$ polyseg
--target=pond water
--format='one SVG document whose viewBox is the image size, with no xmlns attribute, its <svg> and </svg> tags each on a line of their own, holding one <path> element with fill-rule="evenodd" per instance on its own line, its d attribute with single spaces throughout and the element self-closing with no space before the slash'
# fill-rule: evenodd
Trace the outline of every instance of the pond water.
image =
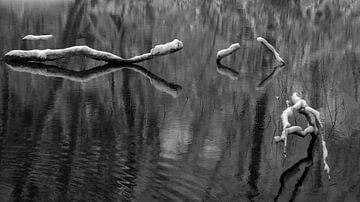
<svg viewBox="0 0 360 202">
<path fill-rule="evenodd" d="M 130 57 L 148 52 L 156 45 L 179 39 L 185 46 L 178 52 L 140 63 L 138 68 L 151 73 L 145 74 L 130 68 L 102 74 L 105 63 L 82 57 L 71 57 L 42 64 L 13 66 L 0 60 L 0 201 L 275 201 L 360 201 L 360 107 L 359 103 L 360 63 L 360 2 L 349 0 L 342 1 L 328 0 L 316 5 L 310 1 L 251 0 L 208 1 L 164 0 L 82 1 L 78 0 L 48 1 L 5 0 L 0 2 L 0 58 L 13 49 L 32 49 L 63 48 L 78 45 L 84 45 L 125 57 Z M 321 141 L 317 138 L 289 136 L 286 159 L 283 155 L 283 144 L 273 142 L 273 136 L 281 134 L 282 128 L 280 116 L 293 92 L 298 92 L 310 105 L 321 113 L 321 120 L 324 126 L 320 131 L 324 135 L 329 152 L 330 180 L 323 168 Z M 279 52 L 286 63 L 283 69 L 261 88 L 256 87 L 278 65 L 271 52 L 255 40 L 259 36 L 266 38 Z M 223 59 L 220 66 L 216 65 L 216 52 L 238 42 L 242 48 L 230 56 Z M 53 34 L 54 38 L 39 41 L 21 40 L 27 34 Z M 179 84 L 182 88 L 178 95 L 156 85 L 159 79 L 166 84 Z M 307 123 L 300 114 L 290 121 L 304 127 Z M 228 68 L 240 73 L 237 77 L 221 73 Z M 90 71 L 95 74 L 90 80 L 80 80 Z M 58 75 L 45 75 L 54 70 Z M 68 76 L 57 76 L 63 73 Z"/>
</svg>

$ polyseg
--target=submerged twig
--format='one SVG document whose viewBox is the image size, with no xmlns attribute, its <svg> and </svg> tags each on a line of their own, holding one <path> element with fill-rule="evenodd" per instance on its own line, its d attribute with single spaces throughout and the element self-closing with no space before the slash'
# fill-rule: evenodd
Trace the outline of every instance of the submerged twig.
<svg viewBox="0 0 360 202">
<path fill-rule="evenodd" d="M 183 43 L 176 39 L 171 42 L 165 44 L 161 44 L 156 46 L 148 53 L 130 58 L 126 59 L 111 53 L 103 51 L 96 50 L 91 48 L 87 46 L 75 46 L 63 49 L 56 49 L 34 50 L 12 50 L 4 55 L 5 60 L 14 60 L 37 61 L 48 61 L 55 60 L 67 57 L 82 56 L 89 57 L 96 60 L 100 60 L 108 62 L 117 62 L 136 63 L 152 59 L 159 56 L 165 55 L 181 50 L 183 47 Z"/>
<path fill-rule="evenodd" d="M 154 74 L 148 70 L 141 66 L 133 64 L 125 63 L 109 63 L 105 65 L 95 67 L 87 70 L 79 71 L 70 70 L 59 67 L 53 65 L 49 65 L 41 63 L 30 62 L 22 61 L 7 61 L 6 63 L 8 67 L 15 71 L 21 72 L 25 72 L 44 76 L 49 77 L 57 77 L 62 78 L 73 81 L 80 82 L 86 82 L 95 78 L 118 71 L 124 69 L 129 69 L 133 71 L 137 72 L 149 79 L 151 84 L 157 89 L 163 92 L 165 92 L 171 95 L 175 98 L 181 93 L 182 87 L 176 84 L 169 82 L 162 78 Z"/>
<path fill-rule="evenodd" d="M 53 38 L 53 35 L 26 35 L 26 36 L 21 39 L 23 40 L 47 40 Z"/>
</svg>

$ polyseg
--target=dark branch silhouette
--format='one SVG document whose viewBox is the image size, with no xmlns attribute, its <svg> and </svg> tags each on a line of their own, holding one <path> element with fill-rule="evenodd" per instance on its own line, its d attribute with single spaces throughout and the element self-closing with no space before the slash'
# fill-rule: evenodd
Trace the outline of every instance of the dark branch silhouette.
<svg viewBox="0 0 360 202">
<path fill-rule="evenodd" d="M 313 162 L 313 153 L 314 149 L 315 141 L 317 137 L 313 132 L 311 135 L 312 138 L 310 142 L 309 146 L 307 150 L 307 155 L 305 158 L 301 159 L 292 166 L 283 172 L 280 178 L 280 187 L 278 192 L 275 198 L 274 197 L 274 201 L 277 201 L 281 195 L 285 186 L 286 182 L 287 181 L 294 177 L 303 168 L 304 170 L 295 186 L 290 200 L 294 200 L 296 196 L 296 194 L 298 190 L 301 186 L 308 173 L 310 166 L 312 166 Z"/>
<path fill-rule="evenodd" d="M 283 68 L 285 65 L 285 63 L 283 63 L 279 65 L 274 67 L 273 71 L 265 78 L 258 84 L 256 88 L 258 89 L 262 89 L 266 87 L 273 79 Z"/>
<path fill-rule="evenodd" d="M 162 78 L 154 74 L 148 70 L 141 66 L 133 64 L 123 63 L 110 63 L 100 66 L 95 67 L 87 70 L 79 71 L 70 70 L 59 67 L 53 65 L 49 65 L 41 63 L 29 62 L 13 60 L 5 62 L 13 71 L 24 72 L 50 77 L 57 77 L 62 78 L 73 81 L 80 82 L 86 82 L 95 78 L 118 71 L 124 69 L 129 69 L 133 71 L 137 72 L 149 79 L 151 84 L 157 89 L 161 91 L 165 92 L 173 96 L 173 97 L 177 97 L 181 91 L 182 87 L 176 84 L 169 82 Z"/>
<path fill-rule="evenodd" d="M 239 73 L 233 69 L 222 64 L 221 65 L 220 59 L 218 59 L 216 60 L 217 68 L 217 72 L 222 75 L 229 77 L 230 79 L 234 80 L 238 79 L 238 77 Z"/>
</svg>

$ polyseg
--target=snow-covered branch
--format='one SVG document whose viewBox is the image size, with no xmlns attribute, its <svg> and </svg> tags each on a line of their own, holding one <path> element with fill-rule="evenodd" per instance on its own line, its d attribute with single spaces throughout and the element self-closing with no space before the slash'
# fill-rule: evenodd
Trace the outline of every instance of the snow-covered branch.
<svg viewBox="0 0 360 202">
<path fill-rule="evenodd" d="M 281 63 L 284 64 L 285 64 L 285 61 L 281 58 L 279 54 L 275 49 L 268 41 L 261 37 L 258 37 L 257 40 L 258 41 L 260 42 L 274 54 L 276 60 Z"/>
<path fill-rule="evenodd" d="M 183 43 L 176 39 L 171 42 L 155 46 L 150 52 L 145 54 L 126 59 L 111 53 L 103 51 L 96 50 L 91 48 L 87 46 L 75 46 L 67 48 L 61 49 L 29 50 L 13 50 L 5 54 L 4 59 L 7 60 L 13 60 L 36 61 L 48 61 L 55 60 L 68 57 L 78 56 L 82 56 L 89 57 L 93 59 L 98 60 L 109 62 L 117 62 L 134 63 L 138 63 L 143 61 L 152 59 L 159 56 L 165 55 L 181 50 L 183 47 Z"/>
<path fill-rule="evenodd" d="M 282 132 L 280 136 L 275 136 L 274 139 L 276 143 L 280 142 L 284 142 L 284 154 L 286 157 L 287 137 L 290 134 L 294 134 L 303 137 L 307 136 L 308 134 L 317 135 L 319 134 L 319 129 L 323 127 L 320 118 L 320 113 L 316 110 L 310 107 L 305 100 L 300 97 L 295 91 L 291 97 L 291 103 L 287 100 L 287 108 L 283 111 L 281 115 L 282 127 Z M 300 126 L 294 126 L 289 122 L 289 118 L 294 115 L 294 111 L 304 115 L 308 122 L 308 127 L 303 130 Z M 330 179 L 329 171 L 330 173 L 330 168 L 326 161 L 328 155 L 328 151 L 326 145 L 323 134 L 321 134 L 321 139 L 323 151 L 323 157 L 324 169 L 328 174 Z"/>
</svg>

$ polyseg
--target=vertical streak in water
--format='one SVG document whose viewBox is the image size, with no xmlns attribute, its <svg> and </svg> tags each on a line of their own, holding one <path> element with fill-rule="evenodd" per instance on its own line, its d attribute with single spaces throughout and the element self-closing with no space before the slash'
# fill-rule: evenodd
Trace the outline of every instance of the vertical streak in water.
<svg viewBox="0 0 360 202">
<path fill-rule="evenodd" d="M 256 103 L 254 126 L 253 133 L 251 153 L 251 161 L 249 166 L 249 170 L 250 174 L 248 179 L 248 183 L 250 186 L 252 192 L 248 193 L 248 196 L 250 200 L 258 194 L 258 189 L 257 184 L 258 182 L 261 158 L 261 148 L 263 140 L 264 128 L 265 120 L 266 116 L 267 100 L 267 94 L 265 93 L 264 92 Z"/>
<path fill-rule="evenodd" d="M 71 103 L 67 103 L 70 105 L 68 110 L 70 111 L 71 116 L 69 120 L 70 124 L 69 129 L 69 135 L 70 139 L 69 143 L 69 147 L 60 152 L 63 156 L 63 160 L 64 159 L 59 170 L 59 176 L 57 180 L 60 183 L 61 187 L 61 191 L 63 196 L 67 196 L 67 194 L 69 190 L 69 185 L 71 174 L 72 167 L 72 163 L 74 158 L 74 152 L 76 148 L 77 134 L 78 130 L 77 129 L 80 124 L 78 123 L 80 122 L 79 111 L 81 108 L 80 104 L 82 103 L 81 101 L 82 97 L 79 98 L 76 93 L 75 96 L 72 97 L 68 100 L 71 100 Z"/>
<path fill-rule="evenodd" d="M 131 100 L 130 80 L 131 74 L 130 70 L 124 69 L 122 72 L 122 94 L 124 106 L 124 110 L 126 118 L 127 124 L 128 129 L 131 131 L 134 125 L 134 112 Z"/>
<path fill-rule="evenodd" d="M 0 158 L 1 160 L 1 155 L 3 148 L 3 139 L 5 136 L 7 132 L 8 117 L 9 103 L 9 82 L 7 70 L 4 69 L 3 72 L 4 77 L 3 78 L 3 87 L 1 92 L 2 94 L 2 105 L 1 120 L 1 124 L 0 143 Z M 1 163 L 0 161 L 0 165 L 1 167 Z"/>
<path fill-rule="evenodd" d="M 311 89 L 310 103 L 312 107 L 316 109 L 319 107 L 320 95 L 320 85 L 319 85 L 321 80 L 320 77 L 320 62 L 318 61 L 314 61 L 314 62 L 310 64 L 311 78 Z M 322 162 L 320 159 L 322 154 L 320 149 L 321 147 L 319 144 L 319 146 L 315 148 L 318 158 L 315 160 L 314 165 L 315 187 L 319 189 L 322 185 L 321 179 L 322 167 Z"/>
<path fill-rule="evenodd" d="M 60 41 L 60 45 L 65 47 L 75 45 L 76 39 L 76 35 L 81 26 L 81 20 L 83 17 L 85 9 L 85 1 L 76 0 L 73 5 L 70 9 L 69 13 L 71 13 L 67 19 L 66 24 L 64 30 L 64 32 Z"/>
<path fill-rule="evenodd" d="M 238 164 L 237 178 L 240 180 L 242 175 L 244 171 L 244 167 L 243 163 L 244 156 L 247 156 L 244 153 L 244 147 L 241 146 L 241 141 L 246 140 L 245 135 L 249 134 L 250 131 L 247 131 L 248 127 L 250 124 L 250 122 L 248 118 L 247 118 L 249 115 L 249 110 L 250 106 L 249 102 L 249 98 L 248 96 L 244 96 L 243 99 L 243 105 L 242 110 L 240 115 L 241 119 L 240 128 L 240 133 L 241 135 L 239 139 L 238 154 L 239 155 Z M 242 143 L 242 145 L 247 145 L 246 143 Z"/>
<path fill-rule="evenodd" d="M 126 166 L 128 170 L 126 172 L 131 175 L 131 179 L 135 176 L 136 150 L 136 144 L 135 140 L 134 133 L 135 112 L 134 107 L 132 104 L 132 99 L 130 85 L 131 78 L 131 74 L 130 70 L 125 70 L 122 72 L 123 76 L 122 89 L 122 94 L 124 106 L 124 108 L 128 130 L 129 131 L 126 136 L 127 152 L 127 159 L 125 163 L 125 167 Z M 133 190 L 134 186 L 133 183 L 129 183 L 129 184 L 123 193 L 121 193 L 125 198 L 129 199 L 131 198 L 133 194 Z M 130 177 L 127 181 L 131 181 Z"/>
</svg>

